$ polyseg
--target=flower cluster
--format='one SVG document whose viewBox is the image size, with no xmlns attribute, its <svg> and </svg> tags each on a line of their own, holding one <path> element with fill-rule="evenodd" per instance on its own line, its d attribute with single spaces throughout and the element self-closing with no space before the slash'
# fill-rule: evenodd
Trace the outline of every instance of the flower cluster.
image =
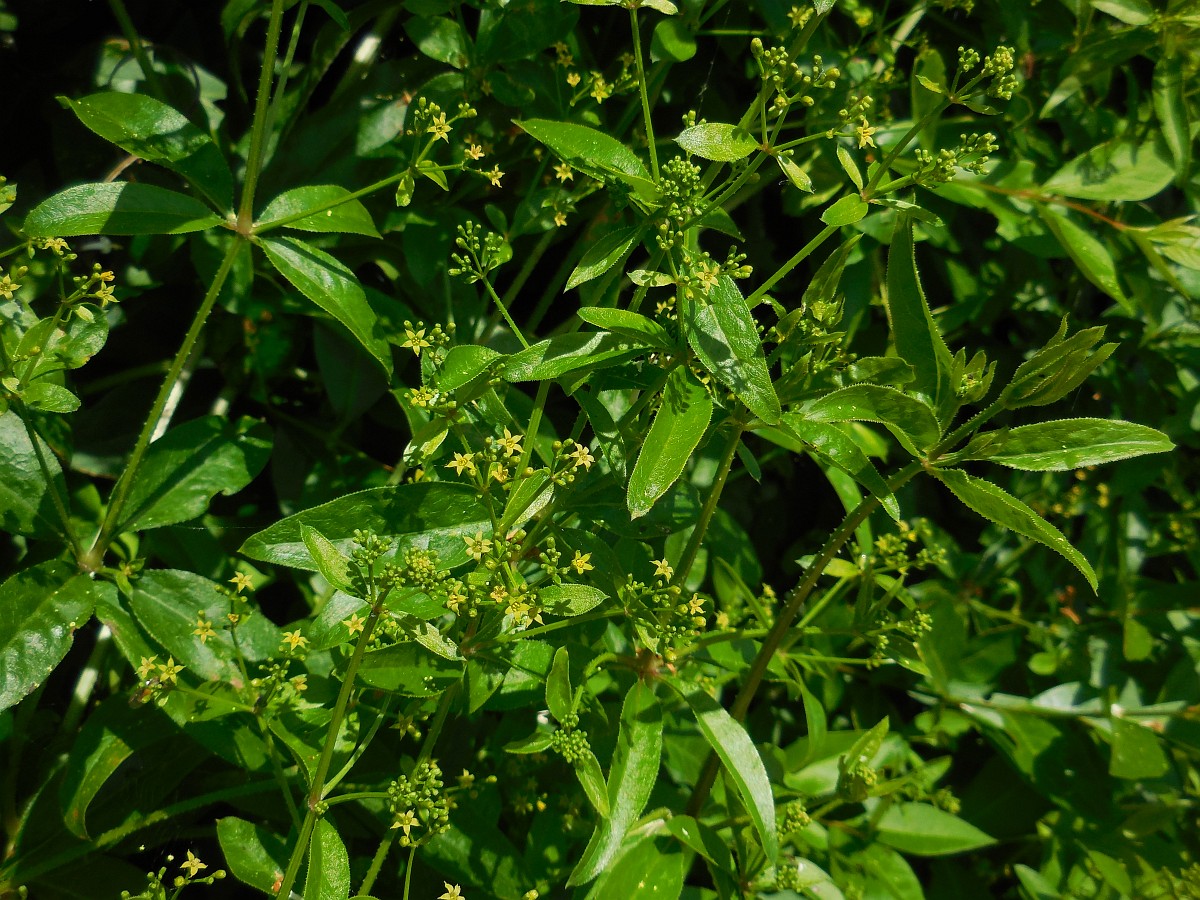
<svg viewBox="0 0 1200 900">
<path fill-rule="evenodd" d="M 816 103 L 815 91 L 834 91 L 842 73 L 837 66 L 826 67 L 820 54 L 814 56 L 807 70 L 791 60 L 785 47 L 766 48 L 759 37 L 752 40 L 751 49 L 759 69 L 760 77 L 764 85 L 774 90 L 774 95 L 768 107 L 770 113 L 777 116 L 785 114 L 795 103 L 809 108 Z"/>
<path fill-rule="evenodd" d="M 578 728 L 579 718 L 577 714 L 571 713 L 560 723 L 561 728 L 553 732 L 550 738 L 550 748 L 561 755 L 567 763 L 574 765 L 584 758 L 591 750 L 587 732 Z"/>
<path fill-rule="evenodd" d="M 676 647 L 697 637 L 707 622 L 705 612 L 706 600 L 697 593 L 686 599 L 682 587 L 672 583 L 675 574 L 671 564 L 665 558 L 650 561 L 655 568 L 650 583 L 638 581 L 629 575 L 619 592 L 619 598 L 644 644 L 670 662 Z"/>
<path fill-rule="evenodd" d="M 398 844 L 405 847 L 419 846 L 448 830 L 450 813 L 455 804 L 449 793 L 445 790 L 442 771 L 435 761 L 417 762 L 410 774 L 401 776 L 388 785 L 386 804 L 393 821 L 391 827 L 403 831 Z"/>
<path fill-rule="evenodd" d="M 457 231 L 456 246 L 464 253 L 452 253 L 451 258 L 455 266 L 448 271 L 451 276 L 464 277 L 471 284 L 486 279 L 489 273 L 511 258 L 511 250 L 501 235 L 491 232 L 484 234 L 481 226 L 475 222 L 470 222 L 465 225 L 459 225 Z"/>
</svg>

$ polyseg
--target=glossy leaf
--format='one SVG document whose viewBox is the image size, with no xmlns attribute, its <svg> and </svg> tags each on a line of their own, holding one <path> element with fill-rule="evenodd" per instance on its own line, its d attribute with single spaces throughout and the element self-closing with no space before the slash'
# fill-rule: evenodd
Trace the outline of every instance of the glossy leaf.
<svg viewBox="0 0 1200 900">
<path fill-rule="evenodd" d="M 730 162 L 742 159 L 750 155 L 760 148 L 760 141 L 744 129 L 734 125 L 721 123 L 704 123 L 689 127 L 679 134 L 675 141 L 687 152 L 708 160 Z"/>
<path fill-rule="evenodd" d="M 1149 427 L 1124 421 L 1089 418 L 1078 418 L 1038 423 L 995 432 L 983 432 L 968 446 L 966 458 L 986 460 L 1024 471 L 1063 471 L 1097 465 L 1142 455 L 1172 451 L 1175 446 L 1162 432 Z"/>
<path fill-rule="evenodd" d="M 348 555 L 353 548 L 353 534 L 356 529 L 369 529 L 383 539 L 395 542 L 397 557 L 412 548 L 436 550 L 443 566 L 452 567 L 467 561 L 465 536 L 491 535 L 491 520 L 474 490 L 465 486 L 451 483 L 415 483 L 390 487 L 375 488 L 351 494 L 285 518 L 249 538 L 239 552 L 259 561 L 314 571 L 315 567 L 303 542 L 300 528 L 302 524 L 316 529 L 344 554 Z"/>
<path fill-rule="evenodd" d="M 270 201 L 258 216 L 258 228 L 264 228 L 284 219 L 293 219 L 285 223 L 285 227 L 309 232 L 350 233 L 379 238 L 379 234 L 369 213 L 359 200 L 350 198 L 351 192 L 338 185 L 314 185 L 291 189 L 280 194 Z M 327 206 L 331 208 L 295 219 L 291 218 L 307 211 Z"/>
<path fill-rule="evenodd" d="M 681 686 L 676 686 L 692 709 L 701 732 L 720 759 L 726 772 L 734 784 L 759 838 L 762 847 L 769 861 L 774 862 L 779 852 L 774 800 L 768 776 L 758 751 L 743 727 L 714 699 L 702 689 L 684 690 Z"/>
<path fill-rule="evenodd" d="M 555 654 L 552 667 L 546 683 L 546 704 L 550 712 L 561 724 L 572 714 L 574 707 L 574 696 L 571 686 L 569 670 L 569 655 L 566 647 L 559 647 Z"/>
<path fill-rule="evenodd" d="M 610 232 L 591 244 L 569 277 L 565 289 L 570 290 L 601 276 L 623 260 L 639 240 L 643 232 L 641 226 L 627 226 Z"/>
<path fill-rule="evenodd" d="M 86 364 L 106 343 L 109 331 L 108 320 L 99 307 L 92 304 L 80 304 L 81 313 L 72 316 L 65 322 L 58 322 L 53 318 L 44 319 L 23 335 L 20 348 L 24 351 L 27 340 L 42 348 L 27 379 L 31 381 L 43 375 L 56 371 L 77 369 Z"/>
<path fill-rule="evenodd" d="M 638 680 L 628 692 L 623 703 L 618 734 L 607 785 L 607 792 L 610 810 L 608 818 L 599 821 L 591 838 L 570 876 L 569 885 L 585 884 L 605 870 L 617 854 L 628 831 L 641 814 L 658 779 L 663 738 L 662 709 L 649 685 Z"/>
<path fill-rule="evenodd" d="M 554 498 L 554 485 L 547 469 L 536 469 L 530 474 L 522 477 L 516 482 L 509 495 L 500 524 L 502 532 L 508 533 L 517 526 L 538 515 Z"/>
<path fill-rule="evenodd" d="M 688 342 L 707 369 L 757 416 L 769 425 L 779 423 L 781 408 L 766 362 L 756 322 L 744 298 L 732 278 L 723 274 L 705 299 L 698 296 L 688 305 L 690 314 L 685 317 L 685 329 Z"/>
<path fill-rule="evenodd" d="M 1135 722 L 1122 718 L 1112 718 L 1111 751 L 1109 773 L 1118 778 L 1133 780 L 1156 778 L 1166 775 L 1171 765 L 1159 738 L 1153 731 Z"/>
<path fill-rule="evenodd" d="M 636 843 L 620 856 L 613 867 L 585 896 L 585 900 L 607 900 L 614 897 L 623 900 L 678 900 L 682 894 L 685 871 L 685 856 L 677 843 L 660 838 L 644 838 Z"/>
<path fill-rule="evenodd" d="M 1091 566 L 1083 555 L 1075 549 L 1060 531 L 1019 500 L 991 483 L 957 470 L 936 470 L 932 473 L 967 506 L 986 519 L 1050 547 L 1071 562 L 1084 576 L 1095 592 L 1097 585 L 1096 576 Z"/>
<path fill-rule="evenodd" d="M 259 239 L 259 243 L 271 263 L 294 287 L 345 326 L 390 376 L 392 369 L 391 351 L 382 329 L 361 285 L 353 273 L 340 262 L 320 249 L 290 237 L 279 238 L 267 236 Z"/>
<path fill-rule="evenodd" d="M 63 386 L 46 381 L 36 381 L 21 392 L 21 397 L 26 406 L 33 411 L 57 414 L 66 414 L 76 411 L 80 405 L 79 399 L 69 390 Z"/>
<path fill-rule="evenodd" d="M 214 141 L 179 112 L 165 103 L 144 94 L 104 92 L 73 100 L 60 96 L 60 101 L 74 112 L 86 127 L 130 154 L 173 170 L 189 181 L 221 210 L 232 207 L 233 181 L 229 167 Z"/>
<path fill-rule="evenodd" d="M 436 696 L 443 690 L 461 679 L 464 667 L 462 662 L 449 660 L 416 642 L 405 642 L 364 653 L 359 679 L 368 685 L 405 696 L 416 697 Z"/>
<path fill-rule="evenodd" d="M 667 329 L 654 320 L 635 312 L 618 308 L 583 306 L 577 313 L 582 320 L 608 331 L 622 335 L 632 340 L 662 349 L 673 349 L 674 343 Z"/>
<path fill-rule="evenodd" d="M 114 235 L 180 234 L 208 229 L 222 222 L 202 203 L 186 195 L 151 185 L 129 182 L 113 182 L 80 185 L 63 190 L 39 204 L 26 217 L 23 228 L 27 235 L 36 238 L 102 234 Z"/>
<path fill-rule="evenodd" d="M 433 59 L 447 64 L 459 69 L 465 68 L 469 62 L 468 39 L 461 25 L 453 19 L 442 16 L 411 16 L 405 24 L 405 30 L 423 54 Z"/>
<path fill-rule="evenodd" d="M 954 398 L 954 387 L 950 382 L 952 356 L 934 320 L 917 272 L 912 219 L 901 215 L 897 220 L 888 257 L 886 306 L 889 325 L 897 354 L 911 365 L 916 375 L 911 388 L 925 395 L 936 409 L 944 411 Z"/>
<path fill-rule="evenodd" d="M 93 581 L 74 566 L 63 561 L 52 560 L 15 573 L 0 585 L 0 712 L 14 705 L 44 682 L 70 649 L 75 631 L 87 623 L 96 604 L 116 592 L 112 585 Z"/>
<path fill-rule="evenodd" d="M 227 869 L 241 882 L 273 896 L 275 892 L 272 888 L 282 876 L 287 866 L 290 848 L 283 838 L 268 830 L 236 816 L 227 816 L 217 820 L 216 831 Z"/>
<path fill-rule="evenodd" d="M 868 384 L 859 384 L 833 391 L 816 400 L 803 403 L 796 412 L 798 418 L 819 422 L 871 421 L 887 425 L 906 435 L 919 450 L 927 448 L 938 442 L 941 430 L 933 411 L 921 400 L 888 386 Z"/>
<path fill-rule="evenodd" d="M 473 380 L 491 369 L 493 365 L 503 355 L 485 346 L 469 344 L 450 348 L 435 379 L 438 387 L 444 391 L 456 390 L 466 386 Z"/>
<path fill-rule="evenodd" d="M 664 59 L 674 62 L 684 62 L 694 57 L 697 51 L 697 43 L 694 35 L 686 23 L 675 17 L 660 21 L 655 27 L 651 42 L 651 53 L 653 60 Z"/>
<path fill-rule="evenodd" d="M 38 436 L 36 449 L 24 422 L 13 409 L 9 409 L 0 416 L 0 528 L 9 533 L 45 536 L 62 534 L 62 524 L 49 492 L 53 490 L 65 497 L 66 489 L 58 459 L 44 441 Z M 48 484 L 46 472 L 51 476 Z"/>
<path fill-rule="evenodd" d="M 827 872 L 811 860 L 801 858 L 794 862 L 795 869 L 794 884 L 807 895 L 817 900 L 844 900 L 844 895 Z"/>
<path fill-rule="evenodd" d="M 877 824 L 879 840 L 905 853 L 918 856 L 943 856 L 975 850 L 996 843 L 993 838 L 959 817 L 926 803 L 906 802 L 893 804 L 883 813 Z"/>
<path fill-rule="evenodd" d="M 565 375 L 617 364 L 647 346 L 645 340 L 633 340 L 623 335 L 601 332 L 564 334 L 541 342 L 512 355 L 505 361 L 502 372 L 506 380 L 513 382 L 554 379 Z"/>
<path fill-rule="evenodd" d="M 1108 201 L 1141 201 L 1155 196 L 1170 184 L 1174 176 L 1174 167 L 1165 142 L 1160 138 L 1139 145 L 1120 140 L 1102 144 L 1068 162 L 1042 185 L 1042 190 L 1051 194 L 1089 200 Z"/>
<path fill-rule="evenodd" d="M 563 583 L 556 585 L 548 585 L 538 590 L 538 601 L 546 613 L 559 616 L 577 616 L 590 611 L 608 599 L 608 595 L 603 591 L 587 585 Z"/>
<path fill-rule="evenodd" d="M 326 818 L 320 818 L 314 827 L 309 845 L 308 868 L 304 894 L 305 900 L 347 900 L 350 890 L 349 857 L 345 846 L 332 823 Z"/>
<path fill-rule="evenodd" d="M 528 134 L 548 147 L 563 160 L 584 173 L 602 180 L 616 178 L 629 186 L 644 200 L 653 202 L 657 199 L 658 191 L 641 159 L 622 142 L 604 132 L 579 124 L 538 119 L 529 119 L 516 122 Z"/>
<path fill-rule="evenodd" d="M 627 492 L 627 508 L 634 519 L 647 514 L 655 503 L 679 478 L 692 454 L 704 435 L 712 416 L 713 404 L 705 389 L 686 368 L 681 366 L 673 370 L 666 384 L 659 409 L 644 441 L 631 475 Z"/>
<path fill-rule="evenodd" d="M 838 200 L 824 211 L 819 219 L 827 225 L 839 227 L 851 225 L 856 223 L 866 216 L 870 209 L 869 205 L 856 194 L 850 194 Z"/>
<path fill-rule="evenodd" d="M 1116 264 L 1108 248 L 1101 240 L 1068 217 L 1052 210 L 1047 205 L 1040 205 L 1038 209 L 1040 216 L 1064 249 L 1087 279 L 1129 311 L 1133 311 L 1133 305 L 1121 288 L 1118 277 Z"/>
<path fill-rule="evenodd" d="M 301 538 L 317 571 L 336 589 L 349 593 L 352 589 L 352 576 L 349 557 L 341 552 L 337 547 L 316 529 L 301 522 L 300 529 Z"/>
<path fill-rule="evenodd" d="M 601 817 L 608 817 L 610 813 L 610 805 L 602 770 L 594 752 L 586 748 L 578 759 L 574 763 L 574 770 L 578 780 L 592 806 Z"/>
<path fill-rule="evenodd" d="M 792 185 L 799 190 L 806 193 L 813 193 L 813 187 L 811 179 L 807 173 L 789 157 L 781 156 L 775 156 L 776 160 L 784 174 Z"/>
<path fill-rule="evenodd" d="M 202 515 L 216 494 L 233 495 L 247 485 L 262 470 L 270 456 L 272 445 L 270 431 L 265 425 L 247 417 L 234 421 L 210 415 L 175 427 L 151 444 L 130 490 L 119 530 L 148 529 L 188 521 Z"/>
</svg>

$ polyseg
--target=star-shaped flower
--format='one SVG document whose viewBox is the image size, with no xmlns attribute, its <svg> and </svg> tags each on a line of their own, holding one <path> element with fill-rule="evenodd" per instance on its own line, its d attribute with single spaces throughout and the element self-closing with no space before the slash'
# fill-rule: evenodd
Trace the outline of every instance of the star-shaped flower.
<svg viewBox="0 0 1200 900">
<path fill-rule="evenodd" d="M 594 565 L 590 564 L 591 553 L 584 554 L 576 550 L 574 556 L 569 565 L 576 570 L 577 574 L 581 575 L 585 572 L 594 569 Z"/>
<path fill-rule="evenodd" d="M 139 679 L 144 680 L 148 679 L 150 676 L 158 667 L 156 663 L 157 655 L 149 657 L 143 657 L 140 664 L 136 669 Z"/>
<path fill-rule="evenodd" d="M 167 664 L 159 664 L 160 680 L 164 682 L 176 683 L 178 673 L 182 672 L 186 667 L 174 663 L 173 657 L 169 657 Z"/>
<path fill-rule="evenodd" d="M 651 562 L 655 567 L 655 576 L 670 580 L 673 576 L 673 569 L 665 558 L 658 560 L 652 560 Z"/>
<path fill-rule="evenodd" d="M 420 827 L 420 823 L 414 811 L 410 809 L 403 813 L 397 815 L 391 828 L 398 828 L 402 829 L 406 837 L 410 836 L 410 832 L 413 827 Z"/>
<path fill-rule="evenodd" d="M 461 475 L 463 471 L 467 471 L 469 475 L 475 476 L 477 468 L 473 458 L 473 454 L 465 454 L 456 452 L 452 461 L 446 464 L 446 468 L 453 468 L 457 474 Z"/>
<path fill-rule="evenodd" d="M 448 123 L 444 112 L 433 119 L 426 132 L 433 134 L 435 140 L 443 140 L 449 143 L 448 136 L 452 129 Z"/>
<path fill-rule="evenodd" d="M 192 633 L 200 638 L 201 642 L 205 644 L 209 637 L 215 637 L 216 633 L 213 628 L 211 621 L 203 618 L 202 612 L 198 613 L 196 627 Z"/>
<path fill-rule="evenodd" d="M 238 572 L 228 581 L 234 585 L 236 593 L 242 593 L 245 589 L 253 590 L 253 584 L 249 576 L 242 572 Z"/>
<path fill-rule="evenodd" d="M 443 894 L 439 896 L 438 900 L 463 900 L 464 895 L 462 894 L 460 886 L 457 884 L 452 885 L 448 882 L 444 882 L 444 886 L 446 890 Z"/>
<path fill-rule="evenodd" d="M 290 632 L 285 632 L 283 636 L 282 643 L 287 644 L 292 651 L 298 648 L 302 648 L 308 643 L 308 639 L 301 635 L 300 629 Z"/>
<path fill-rule="evenodd" d="M 200 870 L 208 868 L 207 864 L 203 863 L 191 850 L 187 850 L 187 859 L 179 867 L 186 871 L 189 877 L 195 877 Z"/>
<path fill-rule="evenodd" d="M 574 173 L 570 165 L 564 162 L 554 166 L 555 176 L 560 182 L 565 182 L 574 178 Z"/>
<path fill-rule="evenodd" d="M 506 458 L 509 458 L 522 452 L 522 435 L 513 435 L 506 426 L 503 433 L 503 437 L 497 439 L 497 443 L 502 447 Z"/>
<path fill-rule="evenodd" d="M 349 634 L 361 633 L 364 629 L 366 620 L 358 616 L 355 612 L 351 617 L 341 622 L 348 630 Z"/>
<path fill-rule="evenodd" d="M 464 536 L 463 539 L 467 546 L 468 554 L 473 557 L 476 561 L 481 561 L 483 556 L 491 552 L 493 542 L 489 539 L 485 539 L 481 532 L 477 532 L 475 537 Z"/>
</svg>

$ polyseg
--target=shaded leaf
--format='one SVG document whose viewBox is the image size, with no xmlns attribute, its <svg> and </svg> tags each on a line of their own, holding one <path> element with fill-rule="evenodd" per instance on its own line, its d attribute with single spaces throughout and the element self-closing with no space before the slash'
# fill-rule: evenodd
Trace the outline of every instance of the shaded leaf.
<svg viewBox="0 0 1200 900">
<path fill-rule="evenodd" d="M 933 411 L 921 400 L 886 385 L 857 384 L 831 392 L 815 400 L 806 402 L 795 412 L 798 418 L 819 422 L 868 421 L 887 425 L 906 435 L 918 449 L 924 449 L 934 445 L 940 437 L 941 430 Z"/>
<path fill-rule="evenodd" d="M 589 247 L 578 264 L 570 275 L 564 290 L 571 290 L 604 274 L 623 260 L 639 240 L 643 229 L 637 225 L 619 228 L 606 234 Z"/>
<path fill-rule="evenodd" d="M 262 229 L 310 210 L 326 206 L 330 208 L 286 222 L 286 227 L 302 231 L 336 233 L 351 233 L 379 238 L 379 234 L 369 213 L 358 199 L 349 199 L 351 192 L 337 185 L 314 185 L 295 188 L 284 192 L 273 198 L 258 216 L 257 228 Z"/>
<path fill-rule="evenodd" d="M 654 320 L 635 312 L 618 308 L 584 306 L 578 312 L 579 317 L 588 323 L 646 345 L 663 349 L 672 349 L 675 343 L 667 329 Z"/>
<path fill-rule="evenodd" d="M 1111 751 L 1109 773 L 1118 778 L 1136 780 L 1161 777 L 1169 771 L 1170 764 L 1159 737 L 1150 729 L 1123 718 L 1112 718 Z"/>
<path fill-rule="evenodd" d="M 608 595 L 602 590 L 588 585 L 563 583 L 556 585 L 546 585 L 538 590 L 538 601 L 546 613 L 559 616 L 577 616 L 590 611 L 608 599 Z"/>
<path fill-rule="evenodd" d="M 219 225 L 222 221 L 200 202 L 186 195 L 147 184 L 124 182 L 79 185 L 63 190 L 39 204 L 26 217 L 23 228 L 28 236 L 36 238 L 102 234 L 113 235 L 178 234 L 203 230 Z"/>
<path fill-rule="evenodd" d="M 1130 313 L 1135 311 L 1132 303 L 1124 293 L 1119 283 L 1116 264 L 1108 248 L 1101 240 L 1066 216 L 1055 212 L 1045 205 L 1039 205 L 1038 210 L 1041 217 L 1063 248 L 1088 280 L 1119 303 Z"/>
<path fill-rule="evenodd" d="M 505 379 L 511 382 L 554 379 L 568 374 L 617 364 L 647 346 L 644 340 L 633 340 L 623 335 L 597 332 L 564 334 L 541 342 L 508 357 L 502 369 Z"/>
<path fill-rule="evenodd" d="M 950 381 L 952 357 L 934 320 L 919 278 L 916 266 L 912 218 L 900 215 L 897 220 L 888 257 L 886 307 L 889 325 L 898 355 L 912 366 L 916 376 L 911 386 L 916 391 L 924 394 L 939 411 L 951 411 L 947 405 L 954 402 L 954 388 Z"/>
<path fill-rule="evenodd" d="M 661 404 L 642 446 L 630 477 L 627 493 L 627 506 L 632 517 L 637 518 L 648 513 L 658 499 L 678 480 L 692 453 L 703 437 L 712 416 L 713 404 L 705 389 L 686 368 L 681 366 L 671 372 L 663 393 Z"/>
<path fill-rule="evenodd" d="M 290 854 L 290 848 L 282 837 L 248 821 L 235 816 L 228 816 L 217 820 L 216 832 L 229 871 L 240 881 L 270 895 L 275 896 L 273 887 L 283 876 Z"/>
<path fill-rule="evenodd" d="M 1155 196 L 1170 184 L 1174 176 L 1174 166 L 1165 141 L 1160 137 L 1139 145 L 1121 140 L 1102 144 L 1068 162 L 1041 186 L 1046 193 L 1082 199 L 1109 201 L 1141 201 Z"/>
</svg>

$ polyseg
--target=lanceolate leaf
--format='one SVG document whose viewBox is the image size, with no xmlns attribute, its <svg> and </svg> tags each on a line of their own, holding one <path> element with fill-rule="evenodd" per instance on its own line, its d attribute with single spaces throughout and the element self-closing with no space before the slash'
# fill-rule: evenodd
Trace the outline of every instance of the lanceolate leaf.
<svg viewBox="0 0 1200 900">
<path fill-rule="evenodd" d="M 211 415 L 173 428 L 150 446 L 129 494 L 120 530 L 156 528 L 194 519 L 205 512 L 212 497 L 219 493 L 231 495 L 243 488 L 260 472 L 270 456 L 272 443 L 269 428 L 249 418 L 234 421 Z"/>
<path fill-rule="evenodd" d="M 277 878 L 286 869 L 290 849 L 284 839 L 246 820 L 233 816 L 217 819 L 217 834 L 225 861 L 233 876 L 242 882 L 270 894 Z"/>
<path fill-rule="evenodd" d="M 291 218 L 308 210 L 325 206 L 330 208 L 287 222 L 284 227 L 311 232 L 351 233 L 374 237 L 380 237 L 366 208 L 356 199 L 348 199 L 350 192 L 339 185 L 315 185 L 296 188 L 286 191 L 272 199 L 258 217 L 261 226 L 267 226 L 277 221 Z"/>
<path fill-rule="evenodd" d="M 912 389 L 925 395 L 936 409 L 943 410 L 953 399 L 953 389 L 950 380 L 952 357 L 934 320 L 922 287 L 916 267 L 912 219 L 901 215 L 897 220 L 888 257 L 886 306 L 889 324 L 898 355 L 912 366 L 916 374 Z"/>
<path fill-rule="evenodd" d="M 1096 236 L 1080 226 L 1067 216 L 1054 211 L 1044 204 L 1038 207 L 1039 214 L 1063 248 L 1079 268 L 1082 274 L 1097 287 L 1115 300 L 1130 313 L 1135 312 L 1133 304 L 1124 293 L 1118 279 L 1116 264 L 1107 246 Z"/>
<path fill-rule="evenodd" d="M 966 458 L 992 461 L 1012 468 L 1030 471 L 1062 471 L 1101 464 L 1146 454 L 1168 452 L 1175 446 L 1165 434 L 1150 427 L 1124 421 L 1089 418 L 1079 418 L 1038 423 L 997 432 L 982 432 L 973 443 L 979 448 L 973 454 L 969 445 Z"/>
<path fill-rule="evenodd" d="M 941 856 L 973 850 L 995 843 L 993 838 L 961 818 L 929 804 L 909 802 L 896 804 L 888 808 L 878 822 L 879 837 L 882 842 L 906 853 L 919 856 Z"/>
<path fill-rule="evenodd" d="M 104 92 L 73 100 L 63 97 L 59 99 L 72 110 L 86 127 L 130 154 L 173 170 L 188 180 L 222 211 L 232 206 L 233 182 L 230 170 L 214 141 L 174 108 L 143 94 Z"/>
<path fill-rule="evenodd" d="M 538 119 L 530 119 L 516 123 L 534 138 L 546 145 L 563 160 L 584 173 L 603 180 L 607 176 L 626 183 L 641 199 L 652 202 L 657 199 L 658 191 L 641 159 L 623 143 L 604 132 L 579 124 Z"/>
<path fill-rule="evenodd" d="M 662 710 L 650 687 L 640 680 L 630 690 L 623 703 L 620 725 L 607 785 L 610 812 L 609 817 L 598 822 L 594 833 L 571 875 L 568 884 L 572 886 L 587 883 L 607 868 L 616 855 L 627 832 L 641 814 L 658 778 L 663 736 Z"/>
<path fill-rule="evenodd" d="M 337 260 L 322 250 L 291 237 L 277 238 L 268 236 L 260 239 L 259 243 L 271 263 L 294 287 L 345 326 L 390 376 L 392 371 L 391 351 L 382 330 L 359 282 L 352 272 Z"/>
<path fill-rule="evenodd" d="M 397 556 L 412 548 L 436 550 L 443 566 L 452 567 L 468 561 L 464 536 L 491 535 L 491 518 L 474 489 L 458 484 L 429 482 L 377 488 L 361 491 L 287 517 L 249 538 L 239 551 L 252 559 L 313 571 L 317 570 L 301 535 L 302 523 L 316 529 L 342 553 L 348 555 L 353 549 L 352 535 L 356 529 L 371 530 L 381 538 L 395 542 Z"/>
<path fill-rule="evenodd" d="M 618 308 L 584 306 L 578 312 L 579 317 L 590 324 L 660 349 L 672 349 L 674 343 L 667 329 L 654 320 L 635 312 Z"/>
<path fill-rule="evenodd" d="M 868 384 L 857 384 L 831 392 L 816 400 L 807 402 L 796 411 L 800 418 L 819 422 L 870 421 L 888 425 L 908 436 L 917 448 L 924 449 L 936 443 L 940 436 L 940 427 L 932 410 L 922 401 L 889 386 Z"/>
<path fill-rule="evenodd" d="M 53 560 L 17 573 L 0 585 L 0 711 L 11 707 L 40 685 L 61 661 L 71 646 L 75 630 L 87 623 L 96 604 L 106 597 L 116 593 L 112 585 L 93 581 L 68 562 Z"/>
<path fill-rule="evenodd" d="M 648 345 L 645 340 L 635 340 L 623 335 L 602 332 L 564 334 L 541 342 L 512 355 L 505 361 L 502 371 L 506 380 L 513 382 L 554 379 L 568 374 L 617 364 Z"/>
<path fill-rule="evenodd" d="M 311 837 L 308 859 L 308 872 L 303 896 L 309 900 L 347 900 L 350 889 L 349 857 L 345 846 L 332 823 L 325 817 L 317 821 Z"/>
<path fill-rule="evenodd" d="M 781 407 L 768 370 L 756 323 L 744 298 L 731 277 L 723 275 L 705 298 L 698 296 L 688 304 L 689 314 L 685 323 L 688 342 L 707 369 L 757 416 L 768 424 L 777 424 L 781 414 Z"/>
<path fill-rule="evenodd" d="M 687 152 L 708 160 L 729 162 L 743 159 L 759 149 L 760 143 L 754 136 L 744 129 L 734 125 L 719 123 L 704 123 L 687 128 L 676 138 L 676 142 Z"/>
<path fill-rule="evenodd" d="M 220 224 L 221 220 L 204 204 L 186 195 L 151 185 L 128 182 L 80 184 L 55 194 L 34 208 L 26 218 L 23 228 L 28 236 L 36 238 L 102 234 L 113 235 L 178 234 L 203 230 Z"/>
<path fill-rule="evenodd" d="M 970 476 L 959 470 L 944 470 L 934 469 L 932 473 L 966 505 L 986 519 L 1046 545 L 1062 555 L 1078 568 L 1095 592 L 1097 585 L 1096 575 L 1087 560 L 1065 537 L 1060 531 L 1019 500 L 988 481 Z"/>
<path fill-rule="evenodd" d="M 643 444 L 629 481 L 627 503 L 632 518 L 637 518 L 648 513 L 658 499 L 677 481 L 693 451 L 702 439 L 712 416 L 713 404 L 705 389 L 685 367 L 681 366 L 673 370 L 667 382 L 658 411 Z"/>
<path fill-rule="evenodd" d="M 41 536 L 62 534 L 62 523 L 55 509 L 50 491 L 56 491 L 60 497 L 67 494 L 58 459 L 47 444 L 38 436 L 36 449 L 25 423 L 14 410 L 10 409 L 0 415 L 0 527 L 11 533 Z M 50 475 L 51 482 L 47 483 L 46 472 Z"/>
<path fill-rule="evenodd" d="M 571 290 L 602 275 L 623 260 L 640 238 L 642 231 L 641 226 L 629 226 L 617 229 L 605 235 L 590 246 L 568 279 L 565 290 Z"/>
<path fill-rule="evenodd" d="M 1174 171 L 1169 151 L 1161 137 L 1139 145 L 1124 141 L 1116 141 L 1100 145 L 1070 161 L 1043 184 L 1042 189 L 1047 193 L 1083 199 L 1106 201 L 1141 201 L 1157 195 L 1171 183 Z"/>
</svg>

